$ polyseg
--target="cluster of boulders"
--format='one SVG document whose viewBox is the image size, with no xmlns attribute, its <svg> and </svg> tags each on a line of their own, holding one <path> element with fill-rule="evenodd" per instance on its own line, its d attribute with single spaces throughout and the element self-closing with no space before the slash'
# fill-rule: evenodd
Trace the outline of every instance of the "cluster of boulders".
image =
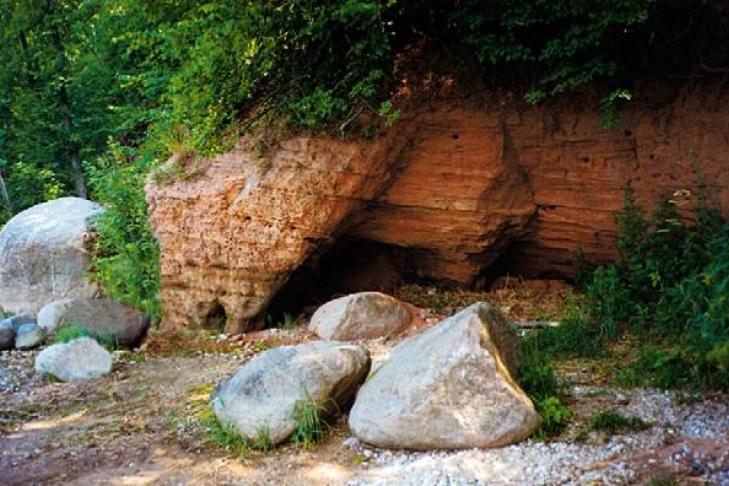
<svg viewBox="0 0 729 486">
<path fill-rule="evenodd" d="M 404 340 L 393 349 L 389 358 L 371 373 L 369 352 L 363 345 L 324 340 L 293 346 L 284 346 L 261 353 L 220 385 L 213 395 L 212 408 L 222 424 L 235 427 L 243 436 L 254 437 L 263 432 L 276 444 L 290 437 L 296 426 L 296 408 L 303 400 L 313 403 L 323 417 L 350 407 L 349 425 L 356 438 L 378 447 L 416 449 L 453 449 L 473 447 L 494 447 L 521 441 L 539 427 L 541 420 L 529 399 L 515 381 L 518 358 L 518 339 L 506 321 L 488 304 L 481 302 L 473 305 L 427 330 Z M 368 292 L 344 297 L 325 304 L 312 317 L 310 328 L 324 338 L 335 336 L 342 340 L 355 340 L 392 335 L 405 329 L 412 318 L 407 305 L 383 294 Z"/>
<path fill-rule="evenodd" d="M 32 316 L 27 314 L 21 314 L 7 317 L 0 322 L 0 350 L 6 350 L 15 348 L 19 350 L 28 350 L 33 349 L 41 345 L 45 339 L 45 332 L 37 324 Z"/>
<path fill-rule="evenodd" d="M 88 277 L 90 253 L 94 237 L 93 221 L 104 210 L 101 206 L 88 200 L 69 197 L 40 204 L 18 214 L 9 221 L 0 232 L 0 305 L 15 315 L 8 316 L 0 322 L 0 350 L 16 349 L 27 350 L 38 347 L 63 327 L 76 326 L 89 336 L 81 336 L 66 343 L 58 343 L 48 346 L 37 355 L 35 367 L 39 373 L 50 374 L 63 381 L 75 381 L 97 377 L 111 370 L 111 354 L 92 337 L 103 337 L 115 346 L 130 347 L 142 341 L 150 322 L 142 312 L 108 299 L 96 298 L 98 290 Z"/>
</svg>

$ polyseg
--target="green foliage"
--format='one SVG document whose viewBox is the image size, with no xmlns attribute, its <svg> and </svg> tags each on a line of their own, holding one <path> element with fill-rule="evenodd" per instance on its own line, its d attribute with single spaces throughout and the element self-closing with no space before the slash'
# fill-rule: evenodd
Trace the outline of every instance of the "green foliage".
<svg viewBox="0 0 729 486">
<path fill-rule="evenodd" d="M 729 236 L 729 225 L 711 205 L 707 195 L 697 197 L 699 205 L 693 223 L 689 224 L 678 215 L 676 199 L 663 199 L 649 219 L 642 206 L 634 200 L 632 188 L 626 188 L 624 208 L 618 214 L 620 260 L 595 270 L 585 287 L 585 309 L 590 325 L 608 339 L 614 339 L 625 331 L 638 335 L 644 341 L 633 362 L 623 368 L 618 377 L 619 382 L 626 385 L 647 384 L 664 388 L 681 386 L 729 389 Z M 691 195 L 684 191 L 676 195 L 684 198 Z"/>
<path fill-rule="evenodd" d="M 589 426 L 591 430 L 603 432 L 609 436 L 624 432 L 638 432 L 646 430 L 651 427 L 651 424 L 645 422 L 637 417 L 626 417 L 622 415 L 616 410 L 612 409 L 600 412 L 591 418 Z"/>
<path fill-rule="evenodd" d="M 159 246 L 151 231 L 148 218 L 144 189 L 145 176 L 149 162 L 145 157 L 138 156 L 136 150 L 111 143 L 109 154 L 97 159 L 96 163 L 87 165 L 89 180 L 95 196 L 107 209 L 97 220 L 98 238 L 92 268 L 94 278 L 109 296 L 120 302 L 135 306 L 147 313 L 155 323 L 159 321 L 161 313 L 158 298 L 160 286 L 159 265 Z"/>
<path fill-rule="evenodd" d="M 303 389 L 306 398 L 302 400 L 297 401 L 292 412 L 292 417 L 296 424 L 295 430 L 291 438 L 291 444 L 305 448 L 310 448 L 317 444 L 322 438 L 326 429 L 326 425 L 321 418 L 323 408 L 321 404 L 314 401 L 305 389 Z"/>
<path fill-rule="evenodd" d="M 199 418 L 204 436 L 212 443 L 218 447 L 234 454 L 240 458 L 247 458 L 250 453 L 250 441 L 238 433 L 232 425 L 224 426 L 220 424 L 212 410 L 208 408 Z"/>
<path fill-rule="evenodd" d="M 531 351 L 525 354 L 537 354 L 552 357 L 567 358 L 579 356 L 596 357 L 604 352 L 605 337 L 600 327 L 594 325 L 586 310 L 587 303 L 583 297 L 572 296 L 566 305 L 560 320 L 560 325 L 556 327 L 549 327 L 531 334 L 525 338 L 525 346 Z"/>
<path fill-rule="evenodd" d="M 93 333 L 82 326 L 75 324 L 68 324 L 57 330 L 55 334 L 55 342 L 60 343 L 66 343 L 82 337 L 89 337 L 94 339 L 102 346 L 111 352 L 118 348 L 118 343 L 116 338 L 113 334 L 99 333 Z"/>
<path fill-rule="evenodd" d="M 572 414 L 569 409 L 564 403 L 564 385 L 557 379 L 555 370 L 551 360 L 551 356 L 539 348 L 540 343 L 533 337 L 529 337 L 523 342 L 520 365 L 518 372 L 520 386 L 532 400 L 543 421 L 542 425 L 535 435 L 536 439 L 545 440 L 549 437 L 559 435 L 569 422 Z"/>
<path fill-rule="evenodd" d="M 72 324 L 64 326 L 57 330 L 55 337 L 55 341 L 59 343 L 66 343 L 78 338 L 83 337 L 92 337 L 92 334 L 85 328 L 81 326 Z"/>
<path fill-rule="evenodd" d="M 536 408 L 540 415 L 543 421 L 541 428 L 536 432 L 536 437 L 543 440 L 549 437 L 559 435 L 569 423 L 572 415 L 570 410 L 558 397 L 550 396 L 536 402 Z"/>
</svg>

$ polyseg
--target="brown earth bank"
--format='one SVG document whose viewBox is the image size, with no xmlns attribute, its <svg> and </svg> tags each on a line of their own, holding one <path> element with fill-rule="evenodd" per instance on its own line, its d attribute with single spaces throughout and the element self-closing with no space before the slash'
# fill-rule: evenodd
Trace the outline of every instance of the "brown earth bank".
<svg viewBox="0 0 729 486">
<path fill-rule="evenodd" d="M 478 287 L 504 269 L 527 276 L 570 276 L 576 250 L 595 263 L 616 257 L 614 212 L 621 207 L 624 188 L 630 180 L 638 200 L 651 205 L 660 197 L 690 191 L 677 198 L 687 212 L 696 202 L 699 188 L 726 210 L 729 201 L 729 87 L 706 82 L 672 86 L 643 86 L 622 112 L 622 125 L 617 131 L 604 131 L 594 97 L 585 96 L 538 106 L 527 106 L 507 96 L 462 95 L 444 90 L 431 98 L 413 97 L 403 104 L 401 119 L 373 139 L 351 141 L 303 134 L 282 140 L 262 155 L 248 139 L 213 160 L 188 160 L 180 170 L 184 176 L 148 184 L 148 199 L 153 227 L 161 243 L 162 296 L 165 326 L 217 327 L 225 321 L 227 330 L 236 332 L 260 327 L 272 298 L 284 288 L 313 286 L 309 278 L 319 270 L 319 284 L 349 291 L 385 288 L 408 276 Z"/>
</svg>

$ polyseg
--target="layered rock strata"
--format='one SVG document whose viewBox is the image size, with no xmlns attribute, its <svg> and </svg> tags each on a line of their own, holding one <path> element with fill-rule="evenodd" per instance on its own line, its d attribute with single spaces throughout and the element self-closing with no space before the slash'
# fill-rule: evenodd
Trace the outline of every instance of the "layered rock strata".
<svg viewBox="0 0 729 486">
<path fill-rule="evenodd" d="M 622 125 L 618 131 L 605 131 L 593 105 L 523 107 L 512 103 L 486 107 L 470 101 L 436 101 L 404 111 L 403 117 L 382 136 L 355 142 L 300 136 L 281 142 L 263 157 L 243 145 L 210 161 L 188 161 L 187 170 L 196 164 L 194 177 L 148 185 L 148 198 L 153 225 L 162 245 L 162 270 L 165 325 L 215 327 L 222 320 L 229 331 L 257 328 L 268 303 L 295 270 L 342 239 L 377 243 L 405 257 L 405 271 L 422 277 L 470 285 L 487 275 L 495 263 L 528 275 L 569 275 L 575 251 L 581 250 L 590 261 L 606 261 L 616 256 L 614 212 L 621 207 L 624 188 L 630 180 L 638 200 L 652 205 L 660 196 L 686 190 L 695 195 L 700 186 L 724 208 L 729 207 L 729 91 L 718 87 L 687 87 L 661 103 L 635 101 L 622 112 Z M 682 196 L 688 210 L 694 202 Z"/>
</svg>

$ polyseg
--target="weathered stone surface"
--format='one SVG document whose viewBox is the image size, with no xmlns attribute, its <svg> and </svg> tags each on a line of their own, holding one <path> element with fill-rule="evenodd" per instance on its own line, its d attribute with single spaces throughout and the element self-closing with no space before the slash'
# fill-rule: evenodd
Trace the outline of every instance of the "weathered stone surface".
<svg viewBox="0 0 729 486">
<path fill-rule="evenodd" d="M 92 230 L 92 219 L 104 210 L 97 204 L 84 199 L 68 197 L 59 199 L 34 206 L 14 216 L 0 231 L 0 305 L 12 312 L 28 312 L 34 314 L 43 306 L 52 301 L 68 297 L 76 298 L 93 296 L 97 288 L 89 282 L 87 273 L 89 258 L 89 241 Z"/>
<path fill-rule="evenodd" d="M 283 142 L 273 149 L 262 163 L 256 151 L 247 150 L 244 141 L 234 150 L 211 160 L 197 162 L 197 176 L 188 181 L 177 180 L 165 183 L 150 182 L 147 187 L 151 223 L 161 245 L 163 324 L 169 327 L 208 327 L 218 324 L 209 322 L 209 315 L 218 316 L 220 306 L 226 311 L 226 332 L 239 332 L 256 328 L 258 323 L 254 320 L 265 308 L 271 298 L 312 252 L 340 232 L 345 218 L 375 196 L 389 174 L 389 165 L 382 154 L 397 150 L 397 141 L 388 140 L 372 144 L 363 144 L 298 137 Z"/>
<path fill-rule="evenodd" d="M 505 321 L 486 303 L 477 303 L 426 331 L 404 341 L 393 350 L 390 357 L 360 389 L 349 417 L 350 428 L 358 439 L 379 447 L 415 449 L 453 449 L 477 447 L 496 447 L 518 442 L 526 438 L 540 425 L 541 421 L 530 400 L 514 380 L 517 361 L 518 339 Z"/>
<path fill-rule="evenodd" d="M 75 300 L 71 299 L 63 299 L 54 301 L 43 306 L 38 313 L 37 324 L 48 333 L 54 333 L 63 320 L 63 316 L 67 307 Z"/>
<path fill-rule="evenodd" d="M 379 292 L 362 292 L 338 298 L 326 303 L 316 310 L 311 319 L 309 329 L 325 339 L 332 340 L 350 340 L 367 339 L 391 336 L 406 328 L 412 320 L 412 315 L 405 305 L 393 297 Z"/>
<path fill-rule="evenodd" d="M 599 111 L 584 108 L 598 106 L 595 98 L 529 108 L 508 99 L 487 106 L 459 94 L 409 106 L 391 130 L 372 141 L 345 142 L 319 138 L 298 137 L 281 143 L 261 163 L 257 155 L 240 147 L 211 161 L 201 161 L 200 176 L 166 185 L 149 184 L 148 197 L 153 225 L 161 241 L 164 315 L 165 326 L 205 326 L 206 316 L 221 304 L 228 314 L 229 332 L 251 328 L 250 319 L 260 314 L 296 268 L 313 262 L 336 240 L 378 243 L 387 257 L 408 274 L 469 285 L 476 283 L 495 262 L 529 276 L 570 275 L 575 251 L 581 249 L 589 261 L 602 262 L 616 257 L 614 211 L 622 206 L 623 189 L 630 179 L 638 199 L 651 207 L 659 195 L 698 187 L 699 179 L 693 175 L 689 149 L 695 149 L 706 186 L 722 208 L 729 208 L 729 156 L 725 148 L 729 133 L 729 88 L 710 84 L 686 86 L 664 96 L 657 90 L 639 92 L 621 113 L 623 124 L 619 131 L 604 131 Z"/>
<path fill-rule="evenodd" d="M 66 343 L 51 345 L 40 352 L 36 357 L 35 368 L 38 373 L 51 375 L 62 381 L 71 382 L 97 378 L 110 372 L 112 364 L 111 354 L 93 339 L 82 337 Z"/>
<path fill-rule="evenodd" d="M 324 414 L 346 409 L 359 386 L 367 376 L 371 364 L 369 354 L 363 347 L 328 341 L 317 341 L 294 346 L 284 346 L 264 352 L 252 359 L 234 375 L 222 383 L 214 393 L 212 404 L 215 413 L 221 423 L 234 426 L 242 436 L 253 437 L 265 432 L 276 444 L 285 440 L 295 431 L 294 408 L 298 401 L 310 399 L 325 406 Z"/>
<path fill-rule="evenodd" d="M 149 325 L 149 319 L 140 311 L 131 307 L 121 304 L 109 299 L 73 299 L 44 314 L 43 325 L 44 329 L 56 329 L 65 325 L 79 325 L 96 334 L 115 335 L 118 345 L 127 347 L 138 343 L 143 337 Z"/>
<path fill-rule="evenodd" d="M 36 323 L 28 323 L 20 326 L 17 331 L 15 339 L 15 348 L 21 350 L 28 350 L 33 349 L 41 345 L 45 339 L 45 333 Z"/>
</svg>

